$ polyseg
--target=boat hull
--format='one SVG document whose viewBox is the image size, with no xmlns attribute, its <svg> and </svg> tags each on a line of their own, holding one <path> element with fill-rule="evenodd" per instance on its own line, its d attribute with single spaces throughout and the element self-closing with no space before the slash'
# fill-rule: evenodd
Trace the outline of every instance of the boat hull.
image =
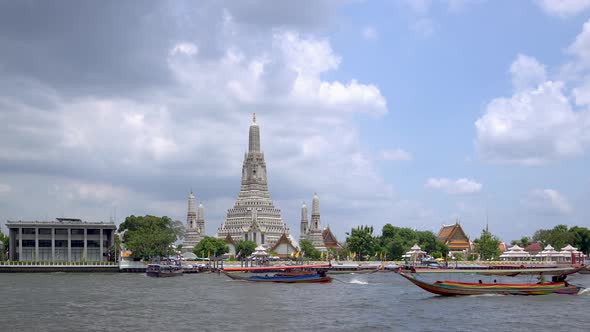
<svg viewBox="0 0 590 332">
<path fill-rule="evenodd" d="M 322 276 L 318 274 L 291 275 L 255 276 L 248 276 L 250 277 L 236 275 L 225 271 L 221 271 L 232 280 L 238 280 L 254 282 L 260 282 L 283 283 L 327 283 L 332 282 L 332 278 L 328 276 Z"/>
<path fill-rule="evenodd" d="M 183 275 L 183 271 L 176 271 L 172 272 L 146 272 L 146 275 L 150 277 L 172 277 L 181 276 Z"/>
<path fill-rule="evenodd" d="M 500 269 L 491 268 L 483 269 L 458 269 L 444 268 L 438 269 L 416 268 L 409 270 L 403 270 L 403 272 L 422 273 L 442 273 L 449 274 L 449 273 L 490 275 L 505 276 L 528 275 L 538 275 L 542 274 L 548 276 L 560 276 L 573 274 L 581 271 L 584 267 L 557 267 L 553 268 L 518 268 L 508 269 L 504 268 Z"/>
<path fill-rule="evenodd" d="M 560 294 L 577 294 L 582 288 L 577 286 L 569 285 L 564 282 L 559 282 L 543 284 L 490 284 L 466 283 L 451 281 L 438 281 L 434 283 L 429 283 L 419 280 L 412 276 L 400 271 L 400 275 L 422 289 L 435 294 L 444 296 L 467 295 L 495 294 L 504 295 L 537 295 Z"/>
<path fill-rule="evenodd" d="M 168 277 L 183 276 L 183 270 L 181 267 L 175 266 L 155 264 L 149 264 L 145 274 L 150 277 Z"/>
</svg>

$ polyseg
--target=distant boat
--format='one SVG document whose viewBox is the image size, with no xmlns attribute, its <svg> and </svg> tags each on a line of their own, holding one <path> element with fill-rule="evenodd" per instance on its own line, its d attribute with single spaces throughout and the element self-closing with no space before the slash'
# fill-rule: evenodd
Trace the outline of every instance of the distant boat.
<svg viewBox="0 0 590 332">
<path fill-rule="evenodd" d="M 572 285 L 564 281 L 553 282 L 549 283 L 529 284 L 499 283 L 469 283 L 453 281 L 437 281 L 433 283 L 425 282 L 417 279 L 413 276 L 399 271 L 400 275 L 422 289 L 432 293 L 445 296 L 464 295 L 498 294 L 505 295 L 536 295 L 559 294 L 570 294 L 574 295 L 579 293 L 584 288 Z"/>
<path fill-rule="evenodd" d="M 221 270 L 225 275 L 234 280 L 238 280 L 256 282 L 290 283 L 327 283 L 332 281 L 331 277 L 327 276 L 325 271 L 308 271 L 275 273 L 274 275 L 259 275 L 247 276 L 239 275 Z"/>
<path fill-rule="evenodd" d="M 330 268 L 331 264 L 310 264 L 306 265 L 286 265 L 268 266 L 246 267 L 227 267 L 222 270 L 229 272 L 240 272 L 238 271 L 247 272 L 254 272 L 277 271 L 300 270 L 314 270 L 326 268 Z"/>
<path fill-rule="evenodd" d="M 153 264 L 149 264 L 147 268 L 146 275 L 152 277 L 168 277 L 181 276 L 183 275 L 183 271 L 182 267 L 173 265 Z"/>
<path fill-rule="evenodd" d="M 240 268 L 241 267 L 226 268 L 220 271 L 231 279 L 238 280 L 256 282 L 292 283 L 324 283 L 331 282 L 332 278 L 326 275 L 326 269 L 329 268 L 330 264 L 315 264 L 313 265 L 290 265 Z M 247 272 L 258 273 L 258 275 L 247 276 L 230 272 Z M 263 276 L 259 273 L 267 273 Z M 270 275 L 268 273 L 275 273 Z"/>
</svg>

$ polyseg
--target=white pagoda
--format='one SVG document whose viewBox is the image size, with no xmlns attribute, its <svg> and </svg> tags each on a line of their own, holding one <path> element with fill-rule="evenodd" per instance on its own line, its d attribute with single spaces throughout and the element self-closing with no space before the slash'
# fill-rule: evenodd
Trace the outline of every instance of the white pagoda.
<svg viewBox="0 0 590 332">
<path fill-rule="evenodd" d="M 268 189 L 266 164 L 264 158 L 264 154 L 260 149 L 260 131 L 254 114 L 252 123 L 249 129 L 249 147 L 244 159 L 242 171 L 241 188 L 233 208 L 228 209 L 226 219 L 219 229 L 217 234 L 218 238 L 225 239 L 229 234 L 234 241 L 247 240 L 253 241 L 260 245 L 271 247 L 276 243 L 283 234 L 289 234 L 289 230 L 281 217 L 280 209 L 275 208 Z"/>
<path fill-rule="evenodd" d="M 205 235 L 205 229 L 204 208 L 202 202 L 199 204 L 197 212 L 195 209 L 195 194 L 191 191 L 188 198 L 188 203 L 187 222 L 184 242 L 183 245 L 182 252 L 192 252 L 193 248 L 198 244 Z"/>
</svg>

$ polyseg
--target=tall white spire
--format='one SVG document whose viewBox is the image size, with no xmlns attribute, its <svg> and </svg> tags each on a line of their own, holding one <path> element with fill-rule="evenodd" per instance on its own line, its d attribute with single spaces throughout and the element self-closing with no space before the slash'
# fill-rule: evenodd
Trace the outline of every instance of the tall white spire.
<svg viewBox="0 0 590 332">
<path fill-rule="evenodd" d="M 312 216 L 314 215 L 318 215 L 320 214 L 319 207 L 319 198 L 317 194 L 318 193 L 314 193 L 314 195 L 312 201 Z"/>
<path fill-rule="evenodd" d="M 205 231 L 205 227 L 204 208 L 202 202 L 200 202 L 198 207 L 197 214 L 196 223 L 196 227 L 201 235 L 204 235 Z"/>
<path fill-rule="evenodd" d="M 258 125 L 256 123 L 256 116 L 254 112 L 253 116 L 253 120 L 249 130 L 249 152 L 260 152 L 260 133 Z"/>
<path fill-rule="evenodd" d="M 235 240 L 253 240 L 260 244 L 271 246 L 281 237 L 283 233 L 290 234 L 287 226 L 282 220 L 280 209 L 275 208 L 268 190 L 268 186 L 265 159 L 260 147 L 260 129 L 256 121 L 256 115 L 253 114 L 251 124 L 249 128 L 249 139 L 248 150 L 244 157 L 242 169 L 241 188 L 233 208 L 228 209 L 226 220 L 218 230 L 217 237 L 223 239 L 229 235 Z"/>
<path fill-rule="evenodd" d="M 315 192 L 312 200 L 311 226 L 310 225 L 307 239 L 312 243 L 315 248 L 321 251 L 327 251 L 324 243 L 323 235 L 320 222 L 319 197 Z"/>
<path fill-rule="evenodd" d="M 308 216 L 307 218 L 308 212 L 307 206 L 305 202 L 303 202 L 301 210 L 301 219 L 302 223 L 303 221 L 307 222 L 308 220 Z"/>
<path fill-rule="evenodd" d="M 201 202 L 198 207 L 198 211 L 195 211 L 195 196 L 191 189 L 188 200 L 187 224 L 183 246 L 183 252 L 191 252 L 194 247 L 199 243 L 201 239 L 204 234 L 204 221 L 203 206 Z"/>
<path fill-rule="evenodd" d="M 188 197 L 188 201 L 187 222 L 187 227 L 190 229 L 196 227 L 196 221 L 195 200 L 195 196 L 191 189 L 191 191 Z"/>
<path fill-rule="evenodd" d="M 307 206 L 305 202 L 303 202 L 301 210 L 301 214 L 300 233 L 300 240 L 307 239 L 307 235 L 309 227 L 308 218 L 308 211 Z"/>
</svg>

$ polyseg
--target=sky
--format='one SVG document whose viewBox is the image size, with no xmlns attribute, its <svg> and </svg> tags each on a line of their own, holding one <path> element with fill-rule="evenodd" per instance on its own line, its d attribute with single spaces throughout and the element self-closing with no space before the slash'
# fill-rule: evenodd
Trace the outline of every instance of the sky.
<svg viewBox="0 0 590 332">
<path fill-rule="evenodd" d="M 24 1 L 0 1 L 0 224 L 8 220 L 51 220 L 57 217 L 77 217 L 91 221 L 123 221 L 127 215 L 165 215 L 185 222 L 188 193 L 192 190 L 205 207 L 206 233 L 214 236 L 239 192 L 241 171 L 252 115 L 256 111 L 267 167 L 270 193 L 292 233 L 298 238 L 301 203 L 311 204 L 314 191 L 319 194 L 322 226 L 329 226 L 342 242 L 352 227 L 373 224 L 377 235 L 384 224 L 437 232 L 443 224 L 459 222 L 471 238 L 477 238 L 487 223 L 491 232 L 507 242 L 559 224 L 590 226 L 590 157 L 590 0 L 486 1 L 482 0 L 342 1 L 315 0 L 289 1 Z"/>
</svg>

